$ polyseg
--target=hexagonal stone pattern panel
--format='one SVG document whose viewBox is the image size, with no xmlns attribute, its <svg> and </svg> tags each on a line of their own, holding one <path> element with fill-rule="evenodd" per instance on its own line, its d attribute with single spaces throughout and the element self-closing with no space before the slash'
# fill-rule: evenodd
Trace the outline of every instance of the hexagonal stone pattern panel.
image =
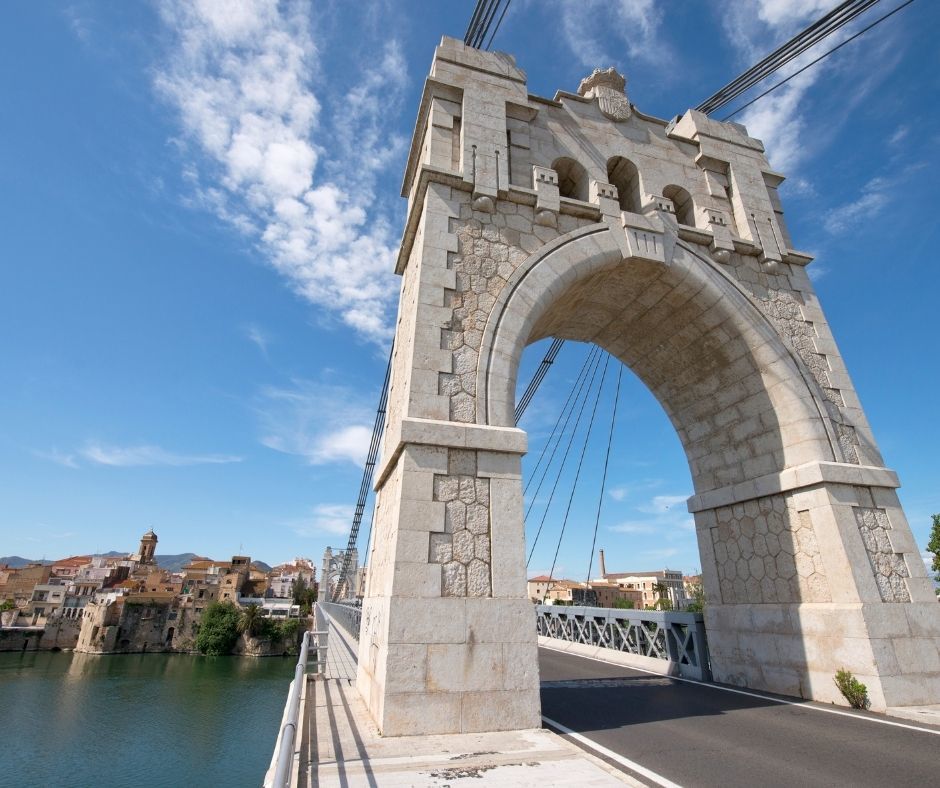
<svg viewBox="0 0 940 788">
<path fill-rule="evenodd" d="M 857 524 L 869 558 L 877 585 L 883 601 L 888 602 L 910 602 L 911 598 L 905 578 L 910 577 L 910 573 L 902 555 L 895 552 L 890 542 L 888 532 L 891 528 L 886 511 L 880 508 L 856 507 L 854 511 Z"/>
<path fill-rule="evenodd" d="M 448 452 L 448 473 L 435 475 L 433 485 L 433 500 L 445 503 L 445 529 L 443 533 L 433 533 L 430 537 L 429 562 L 442 564 L 442 596 L 460 596 L 491 597 L 489 491 L 489 480 L 476 478 L 477 468 L 477 452 L 451 449 Z"/>
<path fill-rule="evenodd" d="M 726 604 L 775 604 L 831 601 L 831 596 L 809 512 L 791 509 L 784 495 L 774 495 L 716 509 L 717 526 L 710 529 L 717 566 L 722 602 Z"/>
</svg>

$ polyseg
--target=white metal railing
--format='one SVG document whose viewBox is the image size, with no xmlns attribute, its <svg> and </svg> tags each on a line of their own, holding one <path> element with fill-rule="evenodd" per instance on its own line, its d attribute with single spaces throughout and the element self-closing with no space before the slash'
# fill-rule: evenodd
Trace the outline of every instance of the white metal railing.
<svg viewBox="0 0 940 788">
<path fill-rule="evenodd" d="M 577 644 L 605 649 L 646 659 L 662 660 L 667 668 L 681 676 L 702 680 L 712 680 L 702 613 L 629 610 L 552 605 L 537 605 L 537 631 L 540 636 Z"/>
<path fill-rule="evenodd" d="M 316 605 L 325 612 L 357 641 L 359 640 L 359 635 L 361 624 L 361 609 L 358 605 L 343 603 L 319 603 Z"/>
<path fill-rule="evenodd" d="M 283 788 L 290 785 L 292 776 L 299 729 L 299 719 L 300 703 L 305 681 L 310 647 L 314 648 L 317 660 L 317 672 L 322 673 L 325 667 L 328 642 L 328 633 L 326 629 L 304 632 L 294 678 L 290 686 L 280 731 L 269 769 L 264 782 L 265 788 Z"/>
</svg>

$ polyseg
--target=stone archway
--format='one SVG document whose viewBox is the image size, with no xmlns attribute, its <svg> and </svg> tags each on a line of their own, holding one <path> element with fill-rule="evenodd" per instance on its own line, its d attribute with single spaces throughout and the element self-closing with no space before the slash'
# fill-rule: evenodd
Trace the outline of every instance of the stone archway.
<svg viewBox="0 0 940 788">
<path fill-rule="evenodd" d="M 594 73 L 575 94 L 560 93 L 551 101 L 526 95 L 524 75 L 506 55 L 479 52 L 445 38 L 432 65 L 405 179 L 410 215 L 397 267 L 403 279 L 359 658 L 358 688 L 385 735 L 512 729 L 539 725 L 539 709 L 534 612 L 525 595 L 521 468 L 526 436 L 512 425 L 517 368 L 523 348 L 544 335 L 595 342 L 632 368 L 660 400 L 684 445 L 696 490 L 688 505 L 695 515 L 708 604 L 706 621 L 715 676 L 719 681 L 822 700 L 838 700 L 831 676 L 845 666 L 867 683 L 874 708 L 940 701 L 940 669 L 935 666 L 940 613 L 896 495 L 897 478 L 883 463 L 806 273 L 808 257 L 790 249 L 776 188 L 782 178 L 769 170 L 760 145 L 735 124 L 720 124 L 692 111 L 671 124 L 641 115 L 624 99 L 622 78 L 610 71 Z M 621 212 L 616 187 L 606 182 L 608 161 L 617 155 L 636 163 L 644 189 L 642 213 Z M 563 156 L 577 161 L 590 179 L 590 201 L 564 198 L 550 164 Z M 677 221 L 667 189 L 681 189 L 695 206 L 695 227 Z"/>
</svg>

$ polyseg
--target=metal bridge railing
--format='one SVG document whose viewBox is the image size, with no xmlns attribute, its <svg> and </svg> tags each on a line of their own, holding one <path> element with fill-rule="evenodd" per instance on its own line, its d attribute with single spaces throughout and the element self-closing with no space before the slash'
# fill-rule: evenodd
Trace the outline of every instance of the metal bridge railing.
<svg viewBox="0 0 940 788">
<path fill-rule="evenodd" d="M 342 603 L 319 603 L 318 601 L 317 606 L 323 610 L 333 621 L 339 625 L 354 639 L 358 642 L 361 625 L 361 609 L 358 605 Z"/>
<path fill-rule="evenodd" d="M 679 676 L 700 680 L 711 680 L 711 675 L 703 617 L 701 613 L 628 610 L 551 605 L 537 605 L 537 635 L 562 641 L 606 649 L 643 658 L 667 661 Z"/>
<path fill-rule="evenodd" d="M 317 673 L 322 673 L 325 669 L 328 639 L 328 631 L 325 628 L 304 632 L 293 681 L 290 686 L 281 728 L 272 758 L 272 762 L 264 781 L 265 788 L 283 788 L 290 785 L 294 769 L 294 757 L 297 747 L 299 724 L 300 701 L 306 677 L 310 649 L 313 648 L 316 656 Z"/>
</svg>

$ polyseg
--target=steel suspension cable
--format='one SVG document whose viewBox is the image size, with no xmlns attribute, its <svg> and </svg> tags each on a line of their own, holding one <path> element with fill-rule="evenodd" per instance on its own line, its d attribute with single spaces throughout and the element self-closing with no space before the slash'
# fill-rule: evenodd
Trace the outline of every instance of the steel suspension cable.
<svg viewBox="0 0 940 788">
<path fill-rule="evenodd" d="M 589 398 L 589 394 L 593 386 L 600 360 L 600 353 L 593 353 L 594 358 L 590 381 L 585 391 L 585 395 L 580 407 L 576 421 L 570 436 L 554 481 L 552 489 L 529 553 L 526 566 L 530 563 L 545 523 L 564 468 L 579 425 L 584 412 L 585 406 Z"/>
<path fill-rule="evenodd" d="M 573 500 L 575 494 L 587 447 L 592 431 L 597 411 L 598 404 L 603 387 L 610 358 L 609 354 L 607 354 L 601 379 L 594 402 L 593 409 L 586 433 L 567 506 L 555 552 L 549 578 L 553 578 L 558 556 L 568 520 Z"/>
<path fill-rule="evenodd" d="M 696 110 L 709 114 L 731 102 L 740 95 L 784 66 L 810 48 L 850 22 L 880 0 L 847 0 L 776 49 L 772 53 L 750 68 L 695 107 Z"/>
<path fill-rule="evenodd" d="M 586 588 L 590 580 L 597 534 L 604 496 L 610 456 L 620 393 L 623 368 L 622 363 L 619 368 L 611 418 L 610 427 L 599 496 L 591 547 L 589 565 L 586 580 Z"/>
<path fill-rule="evenodd" d="M 727 121 L 762 98 L 773 92 L 838 50 L 859 37 L 907 6 L 914 2 L 914 0 L 908 0 L 857 32 L 847 39 L 810 62 L 795 72 L 758 95 L 732 112 L 720 120 Z"/>
<path fill-rule="evenodd" d="M 353 520 L 341 570 L 332 593 L 332 601 L 337 601 L 341 589 L 346 581 L 351 561 L 351 555 L 356 545 L 358 534 L 369 493 L 381 443 L 382 432 L 384 427 L 394 348 L 394 342 L 390 351 L 368 451 L 360 487 L 359 495 L 354 512 Z"/>
<path fill-rule="evenodd" d="M 497 33 L 508 10 L 511 0 L 506 0 L 505 4 L 499 18 L 486 46 L 486 50 L 490 49 L 496 34 Z"/>
<path fill-rule="evenodd" d="M 531 472 L 529 480 L 523 491 L 524 496 L 534 480 L 544 458 L 548 452 L 553 440 L 557 446 L 560 441 L 569 421 L 565 420 L 565 425 L 559 433 L 558 428 L 566 413 L 573 404 L 575 393 L 583 385 L 594 347 L 585 355 L 585 360 L 572 386 L 567 399 L 552 429 L 548 439 L 544 445 L 535 466 Z M 542 476 L 542 482 L 548 469 L 547 465 Z M 536 497 L 541 486 L 541 481 L 536 490 Z"/>
<path fill-rule="evenodd" d="M 514 422 L 517 426 L 519 422 L 552 364 L 555 360 L 565 340 L 556 338 L 552 342 L 548 351 L 536 371 L 533 377 L 516 407 L 514 413 Z"/>
</svg>

